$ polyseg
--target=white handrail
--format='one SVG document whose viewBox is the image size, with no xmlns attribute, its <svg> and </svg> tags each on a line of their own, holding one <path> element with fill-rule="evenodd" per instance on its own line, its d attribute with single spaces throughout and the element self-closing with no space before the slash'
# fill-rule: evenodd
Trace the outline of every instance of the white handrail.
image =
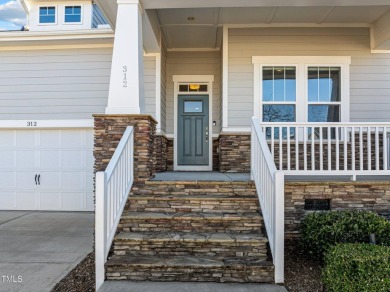
<svg viewBox="0 0 390 292">
<path fill-rule="evenodd" d="M 133 127 L 127 127 L 105 171 L 96 172 L 96 189 L 95 226 L 95 251 L 96 289 L 97 291 L 104 282 L 105 276 L 105 265 L 110 248 L 117 229 L 118 224 L 120 219 L 130 191 L 133 184 L 134 176 L 133 166 L 134 142 L 134 138 Z"/>
<path fill-rule="evenodd" d="M 298 122 L 288 123 L 263 123 L 262 121 L 261 126 L 264 132 L 278 169 L 284 171 L 286 175 L 352 175 L 354 178 L 357 175 L 390 175 L 390 169 L 389 154 L 390 148 L 388 136 L 390 132 L 390 123 L 364 123 L 360 122 L 348 123 L 302 123 Z"/>
<path fill-rule="evenodd" d="M 257 118 L 252 118 L 251 153 L 251 176 L 255 183 L 269 242 L 275 269 L 275 283 L 284 283 L 284 173 L 277 170 L 271 153 L 268 146 L 265 135 L 260 126 L 260 120 Z"/>
</svg>

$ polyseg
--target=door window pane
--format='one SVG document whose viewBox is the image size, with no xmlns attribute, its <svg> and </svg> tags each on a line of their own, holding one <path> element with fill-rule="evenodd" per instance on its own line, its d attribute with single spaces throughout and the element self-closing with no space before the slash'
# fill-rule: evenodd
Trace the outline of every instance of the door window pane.
<svg viewBox="0 0 390 292">
<path fill-rule="evenodd" d="M 308 110 L 308 121 L 311 122 L 340 122 L 340 105 L 309 105 Z"/>
<path fill-rule="evenodd" d="M 187 113 L 199 113 L 203 112 L 203 103 L 200 101 L 184 101 L 184 112 Z"/>
<path fill-rule="evenodd" d="M 275 66 L 269 66 L 267 67 L 263 67 L 263 73 L 262 88 L 263 94 L 262 99 L 266 102 L 295 102 L 296 98 L 296 67 Z"/>
<path fill-rule="evenodd" d="M 263 121 L 266 122 L 294 122 L 295 120 L 295 105 L 263 105 Z"/>
</svg>

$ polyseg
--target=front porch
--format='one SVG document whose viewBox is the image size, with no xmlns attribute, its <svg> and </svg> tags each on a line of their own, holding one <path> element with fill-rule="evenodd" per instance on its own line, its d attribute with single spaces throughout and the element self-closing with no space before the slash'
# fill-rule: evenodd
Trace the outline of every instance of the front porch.
<svg viewBox="0 0 390 292">
<path fill-rule="evenodd" d="M 103 215 L 98 222 L 106 228 L 99 234 L 99 279 L 160 280 L 284 282 L 284 238 L 298 235 L 299 225 L 306 213 L 317 210 L 368 209 L 385 215 L 390 206 L 389 161 L 389 107 L 388 94 L 389 67 L 390 31 L 387 24 L 390 17 L 390 7 L 375 1 L 357 6 L 345 1 L 325 7 L 303 3 L 296 7 L 286 3 L 270 8 L 261 1 L 242 3 L 242 8 L 228 1 L 215 1 L 212 8 L 203 1 L 192 4 L 169 1 L 158 2 L 144 0 L 142 8 L 137 1 L 119 1 L 116 14 L 112 12 L 113 2 L 104 3 L 116 25 L 115 40 L 108 102 L 105 115 L 95 116 L 95 138 L 96 170 L 100 171 L 97 178 L 97 203 Z M 160 228 L 192 233 L 202 232 L 201 238 L 174 233 L 171 237 L 148 237 Z M 113 239 L 116 253 L 103 268 Z M 142 65 L 145 58 L 154 61 L 154 67 Z M 210 232 L 222 232 L 225 239 L 213 237 Z M 157 248 L 160 241 L 166 243 L 169 250 Z M 117 230 L 126 233 L 137 232 L 142 234 L 115 235 Z M 145 264 L 138 275 L 135 267 L 141 262 Z M 204 261 L 195 256 L 204 256 L 209 264 L 204 271 Z M 264 257 L 265 241 L 269 247 L 268 257 Z M 247 238 L 229 233 L 253 234 Z M 167 266 L 172 267 L 173 275 L 162 269 Z M 135 240 L 142 250 L 133 250 Z M 197 244 L 203 245 L 204 249 L 193 250 Z M 139 211 L 147 223 L 139 221 Z M 183 267 L 191 271 L 187 275 L 182 272 Z M 170 255 L 165 259 L 159 259 L 164 253 Z M 212 249 L 223 244 L 225 249 Z M 185 260 L 176 257 L 182 252 Z M 245 16 L 237 15 L 236 8 Z M 184 170 L 189 172 L 166 172 Z M 209 235 L 212 241 L 204 240 Z"/>
</svg>

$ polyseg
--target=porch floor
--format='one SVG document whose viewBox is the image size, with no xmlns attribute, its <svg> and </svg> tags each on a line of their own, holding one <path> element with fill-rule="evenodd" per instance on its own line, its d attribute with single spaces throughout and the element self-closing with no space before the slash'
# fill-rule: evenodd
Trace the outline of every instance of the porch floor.
<svg viewBox="0 0 390 292">
<path fill-rule="evenodd" d="M 206 171 L 204 172 L 200 171 L 196 172 L 186 171 L 166 171 L 168 172 L 157 173 L 151 181 L 250 181 L 250 173 L 223 173 L 215 171 Z M 285 175 L 285 181 L 298 182 L 338 182 L 343 181 L 347 182 L 351 181 L 351 176 L 342 176 L 334 175 L 336 176 L 308 175 L 303 176 L 291 175 Z M 390 176 L 357 176 L 356 181 L 364 182 L 367 181 L 390 181 Z"/>
</svg>

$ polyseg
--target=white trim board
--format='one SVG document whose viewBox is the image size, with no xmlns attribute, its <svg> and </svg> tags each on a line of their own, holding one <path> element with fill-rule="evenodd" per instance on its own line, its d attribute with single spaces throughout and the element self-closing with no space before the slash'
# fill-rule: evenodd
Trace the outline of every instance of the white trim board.
<svg viewBox="0 0 390 292">
<path fill-rule="evenodd" d="M 262 66 L 268 66 L 279 65 L 296 67 L 296 101 L 294 102 L 296 106 L 296 122 L 307 122 L 308 103 L 307 92 L 307 70 L 308 66 L 334 66 L 341 67 L 341 102 L 337 103 L 341 105 L 341 118 L 340 122 L 349 122 L 350 118 L 350 72 L 351 56 L 255 56 L 251 58 L 254 66 L 254 116 L 262 120 L 262 111 L 261 109 L 263 104 L 262 97 Z"/>
<path fill-rule="evenodd" d="M 158 134 L 162 133 L 161 124 L 161 53 L 147 53 L 143 52 L 145 57 L 151 56 L 149 57 L 155 57 L 156 66 L 155 67 L 155 118 L 157 122 L 156 131 L 157 135 Z"/>
<path fill-rule="evenodd" d="M 0 129 L 47 129 L 73 128 L 94 128 L 94 120 L 90 119 L 68 120 L 38 120 L 31 119 L 27 120 L 0 120 Z"/>
<path fill-rule="evenodd" d="M 228 63 L 229 59 L 228 56 L 229 36 L 228 27 L 224 25 L 223 30 L 223 40 L 222 51 L 223 49 L 222 58 L 222 112 L 222 129 L 228 128 L 228 88 L 229 90 L 228 83 L 228 71 L 229 67 Z"/>
<path fill-rule="evenodd" d="M 174 171 L 211 171 L 213 168 L 213 164 L 212 141 L 213 140 L 209 139 L 209 162 L 208 166 L 179 166 L 177 163 L 178 155 L 177 151 L 178 147 L 177 148 L 178 141 L 177 137 L 178 125 L 177 121 L 178 117 L 178 107 L 179 83 L 208 83 L 208 92 L 187 92 L 182 95 L 199 95 L 203 94 L 209 96 L 209 137 L 213 137 L 212 113 L 213 89 L 214 75 L 173 75 L 174 89 Z"/>
</svg>

